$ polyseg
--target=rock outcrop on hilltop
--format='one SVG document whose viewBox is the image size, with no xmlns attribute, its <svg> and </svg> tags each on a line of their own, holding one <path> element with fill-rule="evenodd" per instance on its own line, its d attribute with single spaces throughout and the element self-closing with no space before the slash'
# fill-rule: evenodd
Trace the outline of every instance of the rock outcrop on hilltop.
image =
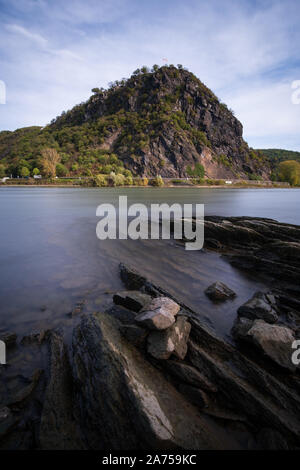
<svg viewBox="0 0 300 470">
<path fill-rule="evenodd" d="M 243 126 L 230 110 L 195 75 L 181 67 L 165 66 L 154 68 L 150 71 L 146 69 L 136 71 L 129 79 L 115 82 L 108 90 L 94 89 L 94 95 L 87 101 L 64 113 L 45 128 L 36 127 L 20 129 L 13 133 L 9 132 L 0 132 L 0 160 L 12 173 L 16 172 L 22 158 L 22 165 L 33 167 L 39 164 L 41 149 L 47 146 L 56 148 L 62 155 L 63 170 L 69 174 L 111 173 L 125 167 L 135 175 L 173 177 L 198 176 L 202 175 L 199 165 L 203 165 L 207 178 L 257 178 L 270 179 L 270 165 L 262 153 L 249 148 L 243 138 Z"/>
</svg>

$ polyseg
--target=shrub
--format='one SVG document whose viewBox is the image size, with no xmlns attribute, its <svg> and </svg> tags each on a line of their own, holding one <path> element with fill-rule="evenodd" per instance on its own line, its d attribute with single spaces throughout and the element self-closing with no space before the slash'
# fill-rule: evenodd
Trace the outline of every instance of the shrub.
<svg viewBox="0 0 300 470">
<path fill-rule="evenodd" d="M 159 175 L 157 176 L 150 181 L 150 183 L 151 185 L 156 187 L 160 187 L 164 186 L 164 182 L 161 176 Z"/>
<path fill-rule="evenodd" d="M 127 175 L 129 176 L 125 176 L 125 185 L 131 186 L 132 184 L 133 186 L 133 179 L 132 175 Z"/>
<path fill-rule="evenodd" d="M 106 177 L 103 175 L 99 174 L 94 177 L 94 185 L 97 187 L 103 187 L 108 186 L 108 182 Z"/>
<path fill-rule="evenodd" d="M 62 177 L 62 176 L 66 176 L 68 172 L 68 169 L 62 164 L 60 163 L 56 165 L 56 172 L 57 176 Z"/>
<path fill-rule="evenodd" d="M 203 178 L 205 173 L 205 170 L 202 164 L 198 162 L 197 162 L 194 167 L 194 169 L 193 169 L 189 166 L 187 166 L 186 171 L 186 172 L 189 176 L 193 176 L 201 178 Z"/>
<path fill-rule="evenodd" d="M 147 177 L 143 176 L 145 177 L 138 177 L 134 179 L 134 183 L 139 186 L 147 186 L 149 182 Z"/>
<path fill-rule="evenodd" d="M 115 177 L 115 186 L 123 186 L 125 183 L 125 176 L 122 174 L 116 174 Z"/>
</svg>

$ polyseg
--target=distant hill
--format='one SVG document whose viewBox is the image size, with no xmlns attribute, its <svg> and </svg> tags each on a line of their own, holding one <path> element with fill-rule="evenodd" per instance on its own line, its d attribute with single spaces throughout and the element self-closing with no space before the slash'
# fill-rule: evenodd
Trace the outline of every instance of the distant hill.
<svg viewBox="0 0 300 470">
<path fill-rule="evenodd" d="M 300 152 L 288 150 L 280 149 L 261 149 L 257 151 L 268 157 L 268 158 L 272 164 L 277 164 L 281 162 L 282 161 L 291 160 L 295 160 L 300 162 Z"/>
<path fill-rule="evenodd" d="M 243 127 L 233 114 L 195 75 L 179 66 L 153 66 L 151 71 L 145 67 L 134 72 L 130 78 L 114 82 L 107 90 L 95 88 L 89 100 L 76 106 L 68 112 L 64 112 L 44 128 L 34 127 L 20 129 L 13 132 L 4 131 L 0 133 L 0 163 L 7 173 L 17 175 L 24 166 L 32 172 L 33 168 L 41 168 L 40 158 L 42 149 L 48 147 L 55 148 L 61 156 L 60 172 L 69 175 L 87 175 L 99 173 L 121 172 L 128 168 L 135 175 L 154 176 L 158 174 L 165 177 L 185 177 L 198 169 L 200 164 L 204 167 L 206 176 L 213 178 L 259 178 L 268 179 L 271 171 L 269 160 L 262 152 L 251 150 L 243 139 Z"/>
</svg>

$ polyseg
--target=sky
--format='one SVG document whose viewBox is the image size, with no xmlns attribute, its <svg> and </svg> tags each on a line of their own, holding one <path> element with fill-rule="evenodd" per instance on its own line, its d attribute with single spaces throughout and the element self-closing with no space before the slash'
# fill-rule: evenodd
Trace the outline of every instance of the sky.
<svg viewBox="0 0 300 470">
<path fill-rule="evenodd" d="M 298 91 L 291 86 L 300 86 L 300 0 L 81 0 L 0 0 L 0 104 L 4 100 L 2 90 L 6 89 L 6 103 L 0 105 L 0 130 L 9 130 L 32 125 L 45 125 L 62 112 L 89 98 L 92 87 L 107 87 L 108 82 L 130 76 L 133 71 L 143 65 L 164 64 L 164 58 L 171 64 L 182 64 L 196 75 L 224 102 L 231 108 L 244 127 L 244 138 L 253 148 L 282 148 L 300 151 L 300 99 L 293 103 L 292 94 Z"/>
</svg>

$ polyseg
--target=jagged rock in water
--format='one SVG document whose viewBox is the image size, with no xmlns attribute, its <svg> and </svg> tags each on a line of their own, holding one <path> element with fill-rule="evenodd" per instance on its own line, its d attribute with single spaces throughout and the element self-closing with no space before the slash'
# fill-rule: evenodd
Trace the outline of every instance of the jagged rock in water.
<svg viewBox="0 0 300 470">
<path fill-rule="evenodd" d="M 138 313 L 142 309 L 146 307 L 151 301 L 151 297 L 150 296 L 139 291 L 123 291 L 117 293 L 113 296 L 113 300 L 115 304 L 123 306 L 133 311 Z"/>
<path fill-rule="evenodd" d="M 210 299 L 219 301 L 223 301 L 225 300 L 234 298 L 236 295 L 236 293 L 223 283 L 219 281 L 217 281 L 208 287 L 205 291 L 205 293 Z"/>
<path fill-rule="evenodd" d="M 140 314 L 136 316 L 135 321 L 139 324 L 148 328 L 152 330 L 164 330 L 168 328 L 175 323 L 175 317 L 180 310 L 180 306 L 175 302 L 171 299 L 167 297 L 157 297 L 150 302 L 140 313 Z"/>
<path fill-rule="evenodd" d="M 167 360 L 173 354 L 180 359 L 184 359 L 187 352 L 187 343 L 191 327 L 190 323 L 181 315 L 171 327 L 162 331 L 152 331 L 148 337 L 147 346 L 147 352 L 157 359 Z"/>
<path fill-rule="evenodd" d="M 250 339 L 247 335 L 253 324 L 253 320 L 239 316 L 236 320 L 233 326 L 232 330 L 232 334 L 236 339 L 241 340 L 250 341 Z"/>
<path fill-rule="evenodd" d="M 126 287 L 127 288 L 131 290 L 138 290 L 142 288 L 145 284 L 146 280 L 145 277 L 141 276 L 138 272 L 133 269 L 127 269 L 127 267 L 122 263 L 121 262 L 119 266 L 120 268 L 120 275 L 121 279 Z"/>
<path fill-rule="evenodd" d="M 261 292 L 256 292 L 251 299 L 246 302 L 246 303 L 239 307 L 238 312 L 240 316 L 254 320 L 255 319 L 261 319 L 269 323 L 275 323 L 278 319 L 277 306 L 276 301 L 274 296 L 270 294 Z"/>
<path fill-rule="evenodd" d="M 289 328 L 276 325 L 271 325 L 262 320 L 255 320 L 253 325 L 247 333 L 247 337 L 250 337 L 253 343 L 257 346 L 270 358 L 279 365 L 294 372 L 296 368 L 291 359 L 293 351 L 292 344 L 295 339 L 293 332 Z"/>
</svg>

